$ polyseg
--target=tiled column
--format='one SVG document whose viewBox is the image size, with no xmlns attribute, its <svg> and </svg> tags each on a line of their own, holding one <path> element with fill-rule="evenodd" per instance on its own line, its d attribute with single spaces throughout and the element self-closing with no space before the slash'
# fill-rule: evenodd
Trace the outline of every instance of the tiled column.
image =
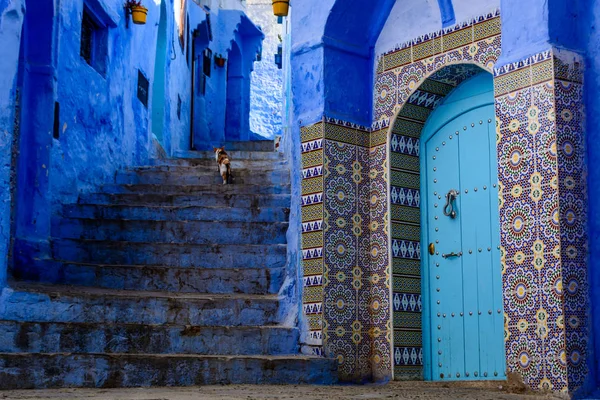
<svg viewBox="0 0 600 400">
<path fill-rule="evenodd" d="M 526 383 L 534 389 L 573 390 L 580 385 L 585 375 L 585 352 L 587 340 L 586 311 L 587 307 L 585 215 L 585 185 L 583 157 L 583 105 L 581 93 L 581 75 L 574 63 L 570 66 L 559 60 L 570 56 L 550 50 L 495 70 L 495 84 L 500 194 L 500 212 L 507 363 L 508 369 L 521 375 Z"/>
<path fill-rule="evenodd" d="M 302 220 L 302 260 L 303 292 L 303 313 L 308 323 L 309 333 L 307 344 L 311 346 L 314 354 L 321 354 L 322 347 L 322 313 L 323 291 L 322 281 L 323 277 L 323 140 L 323 122 L 301 128 L 302 188 L 301 196 Z"/>
<path fill-rule="evenodd" d="M 302 199 L 303 233 L 304 312 L 310 324 L 311 336 L 314 344 L 322 344 L 324 355 L 338 359 L 340 379 L 344 381 L 381 381 L 391 379 L 391 323 L 389 262 L 388 258 L 387 185 L 385 134 L 379 144 L 371 149 L 370 129 L 334 119 L 325 119 L 324 122 L 302 129 L 303 187 Z"/>
</svg>

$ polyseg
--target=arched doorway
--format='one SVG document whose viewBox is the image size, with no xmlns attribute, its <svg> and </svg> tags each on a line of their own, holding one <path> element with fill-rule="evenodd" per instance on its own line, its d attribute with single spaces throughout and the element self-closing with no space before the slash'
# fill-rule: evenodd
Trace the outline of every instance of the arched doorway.
<svg viewBox="0 0 600 400">
<path fill-rule="evenodd" d="M 243 81 L 242 57 L 240 49 L 236 42 L 232 42 L 232 47 L 229 52 L 227 70 L 227 86 L 226 109 L 226 113 L 225 136 L 226 140 L 239 140 L 242 136 L 242 95 L 244 82 Z"/>
<path fill-rule="evenodd" d="M 502 285 L 499 244 L 498 190 L 497 186 L 498 168 L 496 152 L 493 83 L 492 76 L 475 65 L 450 65 L 427 78 L 403 106 L 392 125 L 390 139 L 390 204 L 392 264 L 393 268 L 394 352 L 395 375 L 407 379 L 450 380 L 505 379 L 505 359 L 503 341 Z"/>
<path fill-rule="evenodd" d="M 164 0 L 161 0 L 160 15 L 155 61 L 152 104 L 152 130 L 158 141 L 164 146 L 164 126 L 165 104 L 166 99 L 165 92 L 167 36 L 167 12 Z"/>
<path fill-rule="evenodd" d="M 14 218 L 12 232 L 14 236 L 13 257 L 13 275 L 19 276 L 21 267 L 29 267 L 38 259 L 43 259 L 49 255 L 50 221 L 51 209 L 49 168 L 53 136 L 58 139 L 59 127 L 59 104 L 57 100 L 57 91 L 56 48 L 57 44 L 55 27 L 57 10 L 61 6 L 55 1 L 39 1 L 27 0 L 21 38 L 17 91 L 19 95 L 16 126 L 18 142 L 18 155 L 13 161 L 17 179 L 13 214 Z"/>
</svg>

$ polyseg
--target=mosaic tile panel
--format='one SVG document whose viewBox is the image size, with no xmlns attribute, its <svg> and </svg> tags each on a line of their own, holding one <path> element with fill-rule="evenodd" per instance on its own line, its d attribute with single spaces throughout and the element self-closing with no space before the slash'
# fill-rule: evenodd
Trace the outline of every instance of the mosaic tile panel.
<svg viewBox="0 0 600 400">
<path fill-rule="evenodd" d="M 324 273 L 323 278 L 324 292 L 323 339 L 326 353 L 338 360 L 340 379 L 347 381 L 385 380 L 391 377 L 391 334 L 388 265 L 386 261 L 387 237 L 383 200 L 378 194 L 386 190 L 380 179 L 385 178 L 385 156 L 377 168 L 371 168 L 370 129 L 334 119 L 326 119 L 324 126 L 323 152 L 324 156 L 323 172 L 325 192 L 323 197 L 324 209 L 323 231 L 324 235 Z"/>
<path fill-rule="evenodd" d="M 323 167 L 323 122 L 301 128 L 302 187 L 301 209 L 302 217 L 302 257 L 303 279 L 303 312 L 309 325 L 309 335 L 307 342 L 315 354 L 321 354 L 323 319 L 323 274 L 324 270 L 323 257 L 324 248 L 323 231 L 324 212 L 323 205 L 324 190 Z"/>
<path fill-rule="evenodd" d="M 585 189 L 582 86 L 580 65 L 572 55 L 559 58 L 550 50 L 495 70 L 495 86 L 500 195 L 500 213 L 505 316 L 505 338 L 508 369 L 522 376 L 525 382 L 533 388 L 557 391 L 573 391 L 582 384 L 586 373 L 584 358 L 587 341 L 586 313 L 587 285 L 585 258 L 587 253 L 585 221 Z M 573 298 L 568 295 L 568 282 L 572 282 Z M 566 66 L 561 58 L 574 61 Z"/>
<path fill-rule="evenodd" d="M 556 143 L 556 150 L 558 162 L 559 218 L 561 245 L 563 309 L 562 323 L 565 328 L 565 354 L 558 354 L 561 365 L 565 365 L 562 357 L 566 357 L 567 377 L 570 391 L 574 391 L 583 384 L 588 371 L 587 366 L 588 330 L 587 322 L 589 317 L 587 263 L 588 248 L 587 241 L 587 203 L 585 155 L 585 143 L 583 97 L 583 60 L 577 55 L 564 51 L 554 51 L 554 77 L 555 117 L 557 134 Z"/>
<path fill-rule="evenodd" d="M 382 55 L 377 64 L 374 94 L 374 123 L 392 119 L 399 110 L 423 118 L 418 112 L 424 110 L 412 106 L 416 101 L 418 105 L 434 103 L 447 94 L 444 90 L 443 85 L 439 85 L 440 93 L 425 87 L 426 95 L 414 90 L 420 89 L 424 80 L 434 74 L 440 74 L 432 80 L 455 87 L 471 74 L 477 73 L 480 68 L 473 68 L 474 64 L 491 71 L 500 55 L 500 17 L 499 10 L 449 28 L 421 36 Z M 457 64 L 450 68 L 443 68 L 453 64 Z"/>
</svg>

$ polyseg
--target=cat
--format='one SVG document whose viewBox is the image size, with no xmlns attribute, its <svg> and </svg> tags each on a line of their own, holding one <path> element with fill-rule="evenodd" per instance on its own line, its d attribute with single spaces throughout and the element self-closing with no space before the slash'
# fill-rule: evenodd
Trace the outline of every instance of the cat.
<svg viewBox="0 0 600 400">
<path fill-rule="evenodd" d="M 231 162 L 229 157 L 224 148 L 224 147 L 219 148 L 212 148 L 215 153 L 215 157 L 218 167 L 219 172 L 223 179 L 223 185 L 229 184 L 232 176 L 231 169 Z"/>
</svg>

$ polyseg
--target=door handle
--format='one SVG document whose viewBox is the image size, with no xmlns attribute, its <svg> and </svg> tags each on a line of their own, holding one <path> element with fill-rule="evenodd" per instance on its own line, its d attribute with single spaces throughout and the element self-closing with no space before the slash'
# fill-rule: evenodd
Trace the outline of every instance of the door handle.
<svg viewBox="0 0 600 400">
<path fill-rule="evenodd" d="M 452 257 L 460 257 L 462 256 L 462 252 L 457 253 L 453 252 L 452 253 L 442 254 L 442 256 L 444 259 Z"/>
</svg>

